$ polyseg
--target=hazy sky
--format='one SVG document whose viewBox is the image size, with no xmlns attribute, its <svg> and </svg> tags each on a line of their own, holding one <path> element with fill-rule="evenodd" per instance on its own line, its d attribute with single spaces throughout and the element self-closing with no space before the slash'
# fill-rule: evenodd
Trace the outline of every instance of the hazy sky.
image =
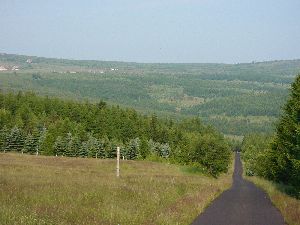
<svg viewBox="0 0 300 225">
<path fill-rule="evenodd" d="M 257 61 L 300 58 L 300 0 L 80 0 L 0 0 L 0 52 L 13 53 L 62 58 L 110 60 L 145 62 L 222 62 L 229 63 Z"/>
</svg>

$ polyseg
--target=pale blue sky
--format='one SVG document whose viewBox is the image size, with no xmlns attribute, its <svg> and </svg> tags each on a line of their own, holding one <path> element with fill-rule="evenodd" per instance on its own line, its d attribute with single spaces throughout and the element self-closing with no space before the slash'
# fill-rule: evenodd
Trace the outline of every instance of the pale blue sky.
<svg viewBox="0 0 300 225">
<path fill-rule="evenodd" d="M 0 52 L 13 53 L 62 58 L 109 60 L 146 62 L 220 62 L 229 63 L 300 58 L 300 0 L 84 0 L 41 0 L 0 0 Z"/>
</svg>

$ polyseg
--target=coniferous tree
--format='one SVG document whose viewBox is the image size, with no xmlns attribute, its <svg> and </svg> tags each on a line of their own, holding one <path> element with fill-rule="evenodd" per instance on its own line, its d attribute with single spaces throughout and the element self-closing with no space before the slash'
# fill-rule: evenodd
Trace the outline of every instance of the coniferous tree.
<svg viewBox="0 0 300 225">
<path fill-rule="evenodd" d="M 206 134 L 214 137 L 222 144 L 214 146 L 217 148 L 206 148 L 204 153 L 211 153 L 216 150 L 222 152 L 222 146 L 226 145 L 225 141 L 218 138 L 218 134 L 211 128 L 205 126 L 199 122 L 193 120 L 189 120 L 178 123 L 173 123 L 172 121 L 160 119 L 155 115 L 151 117 L 139 115 L 135 110 L 124 110 L 119 107 L 109 106 L 98 106 L 87 102 L 85 104 L 49 98 L 38 97 L 31 93 L 25 94 L 21 93 L 17 95 L 0 93 L 0 127 L 16 125 L 18 127 L 22 127 L 22 132 L 18 129 L 14 128 L 14 132 L 10 131 L 1 138 L 6 137 L 4 141 L 0 141 L 0 145 L 5 146 L 5 149 L 20 151 L 23 147 L 29 151 L 41 151 L 42 154 L 49 155 L 87 156 L 94 157 L 96 153 L 99 158 L 105 157 L 110 158 L 116 157 L 116 148 L 118 145 L 121 149 L 121 154 L 131 159 L 151 157 L 155 160 L 161 157 L 171 158 L 175 162 L 188 164 L 193 160 L 191 152 L 196 142 L 197 136 L 202 136 Z M 225 156 L 217 159 L 227 165 L 229 161 Z M 101 141 L 88 135 L 89 132 L 93 133 L 94 137 L 102 137 Z M 23 146 L 23 137 L 27 136 L 26 145 Z M 41 129 L 41 124 L 45 124 L 47 129 Z M 209 166 L 211 165 L 201 161 L 204 166 Z M 140 142 L 131 138 L 139 137 Z M 80 140 L 87 141 L 82 145 Z M 219 164 L 219 162 L 213 161 L 212 164 Z M 74 135 L 67 135 L 68 131 Z M 36 132 L 36 127 L 38 127 L 39 132 Z M 205 145 L 204 141 L 199 144 Z"/>
<path fill-rule="evenodd" d="M 100 158 L 105 158 L 105 146 L 103 142 L 102 141 L 98 141 L 98 146 L 97 157 Z"/>
<path fill-rule="evenodd" d="M 68 152 L 67 156 L 71 157 L 75 157 L 79 156 L 79 152 L 81 147 L 81 143 L 79 138 L 77 137 L 79 136 L 72 136 L 71 140 L 67 143 L 67 152 Z"/>
<path fill-rule="evenodd" d="M 127 151 L 127 146 L 123 146 L 121 147 L 120 148 L 120 157 L 123 159 L 127 159 L 127 153 L 128 149 Z"/>
<path fill-rule="evenodd" d="M 142 138 L 140 142 L 140 156 L 143 160 L 144 159 L 148 156 L 150 151 L 149 150 L 149 146 L 147 140 L 144 138 Z"/>
<path fill-rule="evenodd" d="M 41 148 L 46 138 L 47 132 L 47 130 L 45 126 L 43 126 L 41 130 L 37 133 L 38 140 L 38 144 L 36 149 L 38 154 L 40 154 Z"/>
<path fill-rule="evenodd" d="M 148 143 L 150 151 L 151 154 L 156 156 L 160 156 L 160 144 L 156 142 L 151 139 L 148 141 Z"/>
<path fill-rule="evenodd" d="M 136 139 L 132 139 L 129 144 L 127 148 L 127 157 L 125 158 L 132 160 L 137 159 L 140 154 L 140 139 L 138 138 L 134 138 Z"/>
<path fill-rule="evenodd" d="M 56 139 L 53 133 L 51 131 L 46 133 L 42 143 L 41 142 L 40 148 L 41 154 L 46 155 L 56 155 L 55 151 L 54 150 L 54 144 L 56 140 Z"/>
<path fill-rule="evenodd" d="M 150 121 L 149 132 L 150 138 L 155 141 L 157 141 L 159 138 L 159 133 L 158 128 L 159 130 L 158 123 L 158 119 L 155 113 L 154 116 L 153 114 Z"/>
<path fill-rule="evenodd" d="M 78 155 L 79 157 L 86 158 L 88 157 L 88 146 L 87 142 L 82 142 L 81 146 L 79 150 Z"/>
<path fill-rule="evenodd" d="M 55 155 L 60 156 L 64 156 L 66 152 L 66 148 L 67 146 L 65 142 L 64 138 L 63 138 L 60 136 L 58 136 L 54 144 L 54 147 L 53 145 Z"/>
<path fill-rule="evenodd" d="M 43 135 L 45 135 L 41 132 L 43 131 L 40 131 L 36 128 L 34 128 L 32 133 L 35 144 L 35 148 L 31 151 L 35 151 L 32 153 L 36 154 L 40 154 L 39 152 L 41 144 L 42 144 L 43 140 L 42 134 Z"/>
<path fill-rule="evenodd" d="M 9 110 L 3 109 L 0 107 L 0 128 L 4 128 L 2 127 L 9 125 L 11 123 L 12 117 L 11 112 Z"/>
<path fill-rule="evenodd" d="M 37 153 L 38 141 L 38 137 L 35 135 L 31 135 L 33 134 L 29 133 L 26 138 L 25 140 L 24 147 L 24 153 L 35 154 Z"/>
<path fill-rule="evenodd" d="M 5 125 L 4 126 L 0 131 L 0 151 L 4 151 L 6 147 L 6 140 L 9 133 L 9 131 Z"/>
<path fill-rule="evenodd" d="M 73 148 L 73 138 L 71 133 L 69 132 L 67 135 L 66 139 L 65 137 L 66 148 L 65 155 L 68 157 L 72 157 L 74 155 Z"/>
<path fill-rule="evenodd" d="M 297 186 L 300 191 L 300 73 L 294 82 L 291 86 L 291 92 L 288 100 L 284 108 L 284 112 L 277 127 L 276 137 L 272 146 L 273 155 L 271 156 L 271 160 L 276 160 L 276 163 L 274 164 L 275 168 L 269 168 L 270 172 L 269 177 L 281 182 L 292 185 Z"/>
<path fill-rule="evenodd" d="M 6 145 L 5 150 L 8 151 L 16 151 L 21 152 L 23 148 L 24 144 L 24 138 L 21 130 L 16 126 L 14 127 L 13 127 L 9 135 L 7 136 L 6 141 Z"/>
<path fill-rule="evenodd" d="M 88 155 L 88 157 L 96 157 L 96 153 L 98 158 L 99 147 L 100 149 L 99 141 L 94 137 L 90 134 L 89 133 L 89 137 L 87 141 Z"/>
<path fill-rule="evenodd" d="M 107 139 L 105 144 L 105 148 L 106 158 L 114 158 L 116 157 L 116 153 L 117 145 L 115 140 L 109 140 Z"/>
</svg>

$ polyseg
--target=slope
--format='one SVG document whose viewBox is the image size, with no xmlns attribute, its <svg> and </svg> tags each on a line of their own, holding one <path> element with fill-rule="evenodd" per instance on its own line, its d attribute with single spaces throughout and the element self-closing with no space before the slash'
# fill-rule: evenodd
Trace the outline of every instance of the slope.
<svg viewBox="0 0 300 225">
<path fill-rule="evenodd" d="M 246 64 L 152 64 L 79 60 L 55 59 L 7 54 L 0 54 L 0 65 L 8 70 L 0 71 L 0 88 L 6 91 L 32 90 L 44 95 L 56 96 L 83 101 L 88 100 L 96 103 L 101 99 L 119 105 L 132 107 L 144 113 L 151 113 L 155 112 L 161 115 L 179 118 L 194 116 L 199 116 L 206 122 L 215 126 L 225 134 L 236 135 L 242 135 L 253 132 L 271 133 L 273 129 L 273 125 L 280 113 L 280 106 L 285 101 L 289 85 L 300 70 L 300 60 L 292 60 L 250 63 Z"/>
</svg>

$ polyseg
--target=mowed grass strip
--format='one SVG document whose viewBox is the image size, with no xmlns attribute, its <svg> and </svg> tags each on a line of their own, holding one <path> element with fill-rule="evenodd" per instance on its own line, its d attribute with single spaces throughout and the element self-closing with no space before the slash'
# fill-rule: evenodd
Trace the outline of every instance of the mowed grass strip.
<svg viewBox="0 0 300 225">
<path fill-rule="evenodd" d="M 216 179 L 197 174 L 191 174 L 184 172 L 179 166 L 145 161 L 121 161 L 121 175 L 118 179 L 115 174 L 116 160 L 108 160 L 73 158 L 34 156 L 9 153 L 0 153 L 0 224 L 125 224 L 188 224 L 219 194 L 224 190 L 230 187 L 232 171 Z"/>
</svg>

